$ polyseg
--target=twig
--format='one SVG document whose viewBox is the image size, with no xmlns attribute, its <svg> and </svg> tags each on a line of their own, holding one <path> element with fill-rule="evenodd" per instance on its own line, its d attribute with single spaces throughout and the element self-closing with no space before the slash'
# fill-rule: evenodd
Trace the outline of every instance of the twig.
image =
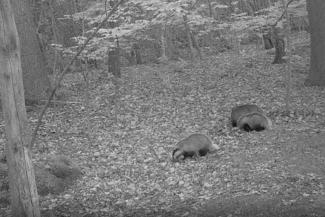
<svg viewBox="0 0 325 217">
<path fill-rule="evenodd" d="M 282 20 L 285 15 L 288 8 L 290 4 L 294 1 L 296 0 L 289 0 L 286 5 L 284 9 L 282 14 L 281 15 L 277 20 L 272 26 L 274 26 L 275 27 L 278 23 L 281 19 Z"/>
<path fill-rule="evenodd" d="M 73 101 L 67 101 L 55 100 L 51 100 L 51 102 L 65 104 L 80 104 L 83 102 Z M 47 103 L 47 100 L 39 100 L 42 102 L 46 101 Z"/>
<path fill-rule="evenodd" d="M 110 12 L 105 18 L 97 27 L 94 31 L 86 40 L 79 50 L 72 59 L 65 67 L 63 71 L 61 71 L 61 72 L 57 79 L 53 89 L 38 119 L 36 127 L 33 132 L 32 136 L 31 141 L 28 148 L 31 149 L 33 146 L 36 140 L 37 133 L 40 127 L 42 119 L 52 100 L 55 94 L 55 93 L 64 77 L 64 76 L 68 71 L 69 70 L 71 65 L 76 61 L 78 57 L 85 48 L 89 42 L 97 33 L 102 26 L 104 26 L 105 22 L 112 16 L 117 9 L 118 7 L 124 0 L 119 0 L 114 6 Z"/>
</svg>

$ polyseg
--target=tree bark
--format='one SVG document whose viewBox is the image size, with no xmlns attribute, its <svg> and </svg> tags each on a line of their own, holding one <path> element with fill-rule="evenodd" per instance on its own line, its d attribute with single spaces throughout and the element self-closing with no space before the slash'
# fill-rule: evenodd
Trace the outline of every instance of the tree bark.
<svg viewBox="0 0 325 217">
<path fill-rule="evenodd" d="M 212 19 L 213 15 L 212 9 L 211 0 L 207 0 L 208 5 L 209 9 L 209 17 L 211 17 Z"/>
<path fill-rule="evenodd" d="M 119 52 L 119 48 L 115 48 L 115 49 L 109 51 L 108 54 L 108 72 L 110 72 L 116 77 L 120 78 L 121 76 L 120 65 Z"/>
<path fill-rule="evenodd" d="M 135 54 L 136 64 L 141 64 L 143 63 L 141 53 L 140 46 L 136 43 L 135 42 L 132 46 L 132 50 L 133 49 Z"/>
<path fill-rule="evenodd" d="M 191 37 L 190 28 L 188 24 L 188 20 L 186 15 L 183 15 L 183 17 L 184 25 L 187 36 L 188 41 L 190 50 L 190 57 L 192 61 L 194 58 L 194 51 L 192 42 Z"/>
<path fill-rule="evenodd" d="M 191 33 L 190 31 L 192 43 L 194 48 L 196 49 L 200 59 L 202 59 L 202 55 L 199 45 L 197 38 L 192 31 Z"/>
<path fill-rule="evenodd" d="M 39 203 L 33 167 L 30 157 L 29 149 L 27 147 L 30 140 L 30 133 L 27 121 L 27 116 L 24 101 L 24 93 L 22 77 L 22 71 L 20 57 L 20 47 L 19 40 L 14 18 L 13 12 L 10 5 L 10 0 L 2 0 L 0 3 L 0 55 L 0 80 L 2 107 L 4 117 L 6 137 L 8 141 L 6 145 L 6 154 L 9 171 L 9 182 L 11 201 L 12 217 L 40 217 Z"/>
<path fill-rule="evenodd" d="M 309 21 L 310 25 L 311 41 L 311 53 L 310 72 L 308 77 L 306 81 L 306 85 L 312 85 L 325 86 L 325 24 L 324 26 L 325 18 L 325 0 L 307 0 L 307 8 Z"/>
<path fill-rule="evenodd" d="M 165 23 L 162 24 L 163 28 L 162 26 L 161 41 L 161 57 L 163 60 L 167 60 L 166 50 L 167 46 L 167 24 Z"/>
<path fill-rule="evenodd" d="M 34 17 L 31 10 L 31 4 L 29 0 L 18 0 L 20 1 L 13 0 L 12 3 L 13 10 L 15 15 L 15 19 L 20 40 L 21 46 L 21 61 L 23 72 L 23 80 L 25 91 L 26 101 L 31 103 L 36 102 L 47 97 L 47 91 L 49 91 L 50 84 L 48 76 L 48 69 L 46 66 L 46 61 L 45 57 L 42 52 L 40 47 L 40 43 L 37 37 L 36 28 L 33 17 Z"/>
<path fill-rule="evenodd" d="M 277 37 L 279 38 L 275 38 L 275 57 L 273 62 L 271 63 L 274 64 L 281 64 L 286 62 L 283 58 L 285 55 L 285 42 L 283 38 Z"/>
<path fill-rule="evenodd" d="M 263 34 L 262 38 L 263 36 L 264 48 L 267 50 L 272 49 L 274 47 L 274 43 L 275 43 L 272 37 L 272 34 L 269 32 L 265 34 Z"/>
</svg>

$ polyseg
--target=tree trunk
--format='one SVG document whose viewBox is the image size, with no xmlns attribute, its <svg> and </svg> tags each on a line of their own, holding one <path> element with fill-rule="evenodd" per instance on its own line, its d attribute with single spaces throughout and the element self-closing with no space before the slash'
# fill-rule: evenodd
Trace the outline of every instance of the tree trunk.
<svg viewBox="0 0 325 217">
<path fill-rule="evenodd" d="M 212 9 L 211 0 L 208 0 L 207 3 L 208 3 L 209 11 L 209 17 L 211 17 L 212 19 L 213 15 Z"/>
<path fill-rule="evenodd" d="M 283 58 L 285 55 L 285 42 L 283 38 L 278 38 L 280 37 L 276 38 L 275 39 L 275 56 L 274 60 L 272 64 L 281 64 L 286 62 Z"/>
<path fill-rule="evenodd" d="M 119 48 L 115 48 L 115 49 L 109 51 L 108 54 L 108 72 L 110 72 L 116 77 L 120 78 L 121 76 L 120 65 L 119 52 Z"/>
<path fill-rule="evenodd" d="M 1 26 L 0 31 L 0 63 L 1 67 L 0 76 L 0 80 L 2 107 L 4 117 L 6 137 L 8 141 L 6 147 L 6 154 L 9 171 L 9 181 L 11 200 L 12 217 L 40 217 L 39 203 L 33 167 L 30 157 L 29 149 L 27 147 L 30 140 L 30 133 L 27 121 L 27 116 L 24 101 L 24 93 L 22 77 L 22 71 L 20 57 L 20 47 L 19 40 L 14 18 L 13 12 L 11 8 L 9 0 L 2 0 L 0 3 L 0 22 Z"/>
<path fill-rule="evenodd" d="M 25 89 L 26 102 L 36 102 L 43 98 L 47 97 L 47 92 L 50 86 L 46 64 L 46 59 L 42 52 L 40 47 L 40 43 L 37 37 L 35 24 L 33 20 L 33 15 L 31 11 L 31 6 L 29 0 L 21 0 L 17 1 L 11 1 L 13 9 L 15 15 L 15 19 L 20 40 L 21 44 L 21 61 L 23 72 L 23 81 Z"/>
<path fill-rule="evenodd" d="M 325 24 L 324 26 L 325 18 L 325 0 L 307 0 L 307 7 L 310 26 L 311 40 L 311 53 L 310 72 L 306 82 L 307 85 L 314 85 L 325 86 L 325 28 Z"/>
<path fill-rule="evenodd" d="M 170 26 L 166 26 L 165 33 L 163 33 L 166 41 L 166 56 L 168 60 L 179 60 L 180 56 L 179 49 L 178 51 L 178 46 L 176 42 L 177 41 L 177 37 L 176 34 L 173 33 L 176 32 L 176 29 L 174 29 L 175 27 Z"/>
<path fill-rule="evenodd" d="M 190 57 L 192 61 L 194 58 L 194 51 L 192 42 L 191 37 L 190 28 L 188 24 L 188 20 L 186 15 L 183 15 L 183 17 L 184 25 L 187 36 L 188 41 L 190 50 Z"/>
<path fill-rule="evenodd" d="M 167 60 L 166 50 L 167 46 L 167 25 L 168 24 L 164 23 L 162 28 L 161 39 L 161 57 L 163 60 Z"/>
<path fill-rule="evenodd" d="M 272 26 L 271 29 L 270 29 L 267 37 L 269 38 L 271 43 L 275 48 L 275 57 L 273 62 L 271 63 L 274 64 L 281 64 L 286 62 L 283 58 L 285 55 L 285 46 L 284 35 L 283 30 L 274 26 Z M 265 46 L 266 48 L 266 44 L 264 44 Z"/>
<path fill-rule="evenodd" d="M 141 64 L 143 63 L 141 53 L 140 46 L 136 43 L 134 43 L 132 47 L 132 50 L 133 48 L 135 54 L 136 64 Z"/>
<path fill-rule="evenodd" d="M 267 50 L 271 49 L 273 48 L 275 43 L 272 37 L 272 35 L 269 31 L 268 33 L 262 35 L 264 44 L 264 48 Z"/>
<path fill-rule="evenodd" d="M 199 45 L 197 38 L 192 31 L 191 33 L 190 31 L 192 43 L 194 48 L 196 49 L 200 59 L 202 59 L 202 55 Z"/>
</svg>

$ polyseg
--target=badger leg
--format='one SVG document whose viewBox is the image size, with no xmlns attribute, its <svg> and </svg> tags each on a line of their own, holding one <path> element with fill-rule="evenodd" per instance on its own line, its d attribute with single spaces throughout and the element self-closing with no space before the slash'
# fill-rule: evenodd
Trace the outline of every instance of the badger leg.
<svg viewBox="0 0 325 217">
<path fill-rule="evenodd" d="M 209 149 L 203 149 L 199 150 L 198 154 L 200 155 L 198 156 L 204 156 L 208 153 Z"/>
<path fill-rule="evenodd" d="M 248 125 L 250 124 L 244 124 L 242 128 L 244 131 L 249 132 L 253 131 L 253 129 Z"/>
<path fill-rule="evenodd" d="M 187 151 L 183 153 L 184 159 L 189 158 L 187 157 L 192 157 L 197 155 L 196 152 L 192 151 Z"/>
<path fill-rule="evenodd" d="M 255 127 L 255 131 L 257 131 L 257 132 L 265 130 L 265 127 L 260 125 L 259 125 Z"/>
</svg>

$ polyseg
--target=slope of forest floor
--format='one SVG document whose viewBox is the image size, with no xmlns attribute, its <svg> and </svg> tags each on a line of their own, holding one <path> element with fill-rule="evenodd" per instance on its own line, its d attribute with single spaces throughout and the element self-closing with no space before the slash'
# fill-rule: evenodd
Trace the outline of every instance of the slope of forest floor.
<svg viewBox="0 0 325 217">
<path fill-rule="evenodd" d="M 65 103 L 58 101 L 50 109 L 45 117 L 34 152 L 35 161 L 46 154 L 63 154 L 69 156 L 83 169 L 84 175 L 69 189 L 59 195 L 50 195 L 39 198 L 44 216 L 176 216 L 325 216 L 325 111 L 324 88 L 303 86 L 308 72 L 309 56 L 308 39 L 301 37 L 294 40 L 296 54 L 293 58 L 289 103 L 291 112 L 286 112 L 285 105 L 287 100 L 286 89 L 287 68 L 283 65 L 272 65 L 273 53 L 250 46 L 243 48 L 241 52 L 230 51 L 192 62 L 171 62 L 164 64 L 141 65 L 122 68 L 122 80 L 116 81 L 99 73 L 94 73 L 88 84 L 84 83 L 80 74 L 69 74 L 63 84 L 60 94 L 65 96 Z M 246 103 L 254 103 L 263 108 L 273 121 L 273 129 L 268 131 L 247 133 L 232 129 L 229 125 L 230 110 L 233 106 Z M 217 152 L 198 159 L 177 163 L 171 162 L 171 153 L 177 141 L 195 132 L 207 133 L 220 148 Z M 35 108 L 29 115 L 31 123 L 34 127 L 39 109 Z M 119 85 L 118 90 L 113 84 Z"/>
</svg>

